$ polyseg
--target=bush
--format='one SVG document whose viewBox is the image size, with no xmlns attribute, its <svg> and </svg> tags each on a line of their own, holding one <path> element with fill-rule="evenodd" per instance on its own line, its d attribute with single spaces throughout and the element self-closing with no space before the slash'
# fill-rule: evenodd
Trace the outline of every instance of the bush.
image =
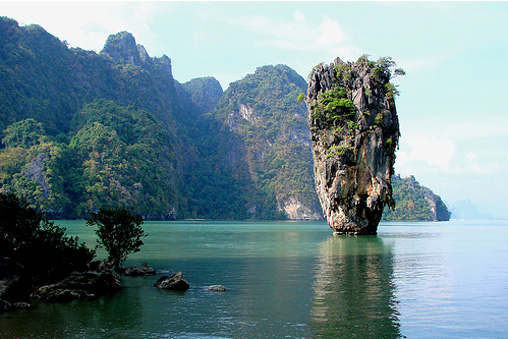
<svg viewBox="0 0 508 339">
<path fill-rule="evenodd" d="M 24 243 L 32 243 L 36 236 L 43 218 L 43 216 L 32 208 L 28 207 L 28 205 L 23 199 L 19 199 L 16 195 L 9 193 L 0 193 L 0 242 L 3 246 L 0 247 L 0 255 L 12 255 L 15 249 Z"/>
<path fill-rule="evenodd" d="M 35 284 L 44 282 L 57 281 L 74 271 L 85 270 L 96 253 L 92 250 L 88 249 L 84 243 L 79 243 L 78 237 L 70 237 L 65 234 L 65 228 L 60 227 L 47 220 L 44 215 L 29 207 L 25 201 L 10 193 L 0 193 L 0 242 L 0 255 L 9 256 L 24 267 L 24 274 L 32 279 Z"/>
</svg>

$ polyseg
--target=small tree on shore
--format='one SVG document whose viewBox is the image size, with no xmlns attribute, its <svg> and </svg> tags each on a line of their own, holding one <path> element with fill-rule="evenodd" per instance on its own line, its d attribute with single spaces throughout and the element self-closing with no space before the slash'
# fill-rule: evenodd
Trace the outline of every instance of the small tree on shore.
<svg viewBox="0 0 508 339">
<path fill-rule="evenodd" d="M 109 259 L 112 260 L 115 270 L 119 271 L 128 254 L 139 251 L 142 244 L 141 237 L 147 236 L 141 226 L 143 223 L 143 217 L 130 211 L 130 210 L 121 207 L 115 209 L 101 208 L 98 213 L 93 213 L 87 221 L 87 226 L 92 226 L 97 225 L 98 227 L 95 231 L 98 237 L 99 247 L 104 247 L 109 255 Z"/>
</svg>

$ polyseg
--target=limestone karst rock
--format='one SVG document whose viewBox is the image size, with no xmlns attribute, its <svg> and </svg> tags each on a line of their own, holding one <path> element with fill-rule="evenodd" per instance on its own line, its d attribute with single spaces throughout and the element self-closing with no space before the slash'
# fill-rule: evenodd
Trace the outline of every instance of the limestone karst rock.
<svg viewBox="0 0 508 339">
<path fill-rule="evenodd" d="M 389 58 L 382 58 L 376 62 L 370 61 L 366 56 L 362 56 L 355 62 L 344 62 L 338 58 L 331 64 L 320 64 L 313 69 L 308 79 L 308 92 L 305 98 L 309 113 L 308 119 L 313 147 L 315 182 L 322 208 L 329 225 L 338 234 L 375 234 L 385 205 L 393 205 L 391 179 L 394 172 L 395 151 L 399 137 L 399 124 L 394 101 L 397 91 L 390 81 L 393 75 L 403 74 L 402 69 L 395 69 L 395 63 Z"/>
<path fill-rule="evenodd" d="M 135 38 L 131 33 L 124 31 L 114 34 L 110 34 L 100 55 L 104 57 L 109 58 L 116 64 L 125 65 L 133 65 L 137 66 L 141 69 L 155 73 L 159 76 L 167 79 L 167 81 L 173 81 L 171 60 L 168 56 L 164 55 L 160 58 L 156 57 L 150 57 L 143 45 L 137 44 Z"/>
</svg>

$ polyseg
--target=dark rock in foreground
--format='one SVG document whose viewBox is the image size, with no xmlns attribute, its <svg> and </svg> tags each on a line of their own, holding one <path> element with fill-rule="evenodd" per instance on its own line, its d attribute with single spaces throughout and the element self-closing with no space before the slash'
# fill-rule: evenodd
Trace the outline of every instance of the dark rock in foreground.
<svg viewBox="0 0 508 339">
<path fill-rule="evenodd" d="M 5 300 L 1 299 L 0 300 L 0 314 L 11 311 L 13 307 L 12 304 Z"/>
<path fill-rule="evenodd" d="M 10 305 L 18 301 L 28 300 L 30 292 L 29 291 L 31 287 L 30 280 L 24 277 L 23 276 L 23 267 L 14 260 L 8 257 L 0 257 L 0 300 L 4 300 Z M 3 309 L 7 307 L 0 306 L 0 314 Z M 3 305 L 8 305 L 4 303 Z"/>
<path fill-rule="evenodd" d="M 0 314 L 7 312 L 18 310 L 29 310 L 34 309 L 32 305 L 26 302 L 19 302 L 11 303 L 5 300 L 1 299 L 0 300 Z"/>
<path fill-rule="evenodd" d="M 399 137 L 399 124 L 394 101 L 397 91 L 390 81 L 395 63 L 389 58 L 383 58 L 374 63 L 363 56 L 354 63 L 341 61 L 338 57 L 331 65 L 319 65 L 310 74 L 306 101 L 309 112 L 308 120 L 313 144 L 314 168 L 316 189 L 325 215 L 331 228 L 338 234 L 375 234 L 385 205 L 393 205 L 391 182 L 396 149 Z M 397 69 L 394 74 L 403 74 L 403 70 Z"/>
<path fill-rule="evenodd" d="M 70 276 L 57 284 L 53 284 L 40 287 L 32 294 L 32 298 L 44 301 L 57 302 L 67 302 L 73 300 L 81 300 L 97 298 L 97 297 L 117 292 L 122 288 L 119 275 L 112 271 L 97 272 L 91 271 L 80 273 L 74 273 Z"/>
<path fill-rule="evenodd" d="M 178 272 L 170 276 L 163 276 L 153 285 L 160 289 L 172 290 L 179 291 L 185 291 L 189 289 L 189 285 L 187 281 L 183 278 L 182 272 Z"/>
</svg>

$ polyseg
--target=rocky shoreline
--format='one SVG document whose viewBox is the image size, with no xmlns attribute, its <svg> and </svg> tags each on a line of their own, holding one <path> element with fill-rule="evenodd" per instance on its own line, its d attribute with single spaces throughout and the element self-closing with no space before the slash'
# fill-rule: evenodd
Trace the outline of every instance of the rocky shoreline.
<svg viewBox="0 0 508 339">
<path fill-rule="evenodd" d="M 3 256 L 0 260 L 0 314 L 20 310 L 29 310 L 34 309 L 34 304 L 38 302 L 65 303 L 75 300 L 90 300 L 97 299 L 103 296 L 112 295 L 123 290 L 122 277 L 155 276 L 157 271 L 146 263 L 137 266 L 124 267 L 119 274 L 111 269 L 111 263 L 107 261 L 95 261 L 89 264 L 89 271 L 79 272 L 74 272 L 60 282 L 35 286 L 29 284 L 22 271 L 22 267 L 11 259 Z M 183 276 L 182 272 L 177 272 L 169 276 L 162 276 L 153 285 L 159 289 L 184 292 L 188 290 L 190 286 Z M 225 292 L 227 288 L 222 285 L 212 285 L 204 287 L 209 292 Z"/>
</svg>

